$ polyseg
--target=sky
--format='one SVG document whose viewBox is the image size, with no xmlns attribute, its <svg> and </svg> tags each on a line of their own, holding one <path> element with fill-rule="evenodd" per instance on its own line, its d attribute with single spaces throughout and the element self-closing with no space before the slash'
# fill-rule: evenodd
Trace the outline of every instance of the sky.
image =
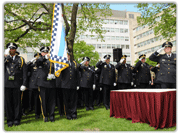
<svg viewBox="0 0 180 134">
<path fill-rule="evenodd" d="M 138 4 L 134 3 L 113 3 L 111 4 L 110 5 L 110 9 L 115 10 L 120 10 L 120 11 L 124 10 L 134 12 L 140 12 L 137 10 L 139 9 L 134 6 Z"/>
</svg>

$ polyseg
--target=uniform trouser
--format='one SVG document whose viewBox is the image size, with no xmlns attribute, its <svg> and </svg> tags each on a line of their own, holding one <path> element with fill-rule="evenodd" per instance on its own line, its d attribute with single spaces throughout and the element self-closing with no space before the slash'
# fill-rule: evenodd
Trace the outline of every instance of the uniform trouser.
<svg viewBox="0 0 180 134">
<path fill-rule="evenodd" d="M 85 107 L 93 107 L 93 89 L 91 88 L 83 88 L 84 95 L 84 99 Z"/>
<path fill-rule="evenodd" d="M 109 107 L 110 107 L 110 90 L 111 86 L 107 85 L 104 85 L 103 83 L 103 103 L 106 108 Z"/>
<path fill-rule="evenodd" d="M 140 83 L 138 86 L 138 88 L 149 88 L 149 86 L 150 88 L 149 83 Z"/>
<path fill-rule="evenodd" d="M 118 83 L 118 89 L 131 89 L 131 83 Z"/>
<path fill-rule="evenodd" d="M 54 88 L 50 88 L 40 87 L 40 93 L 41 109 L 43 117 L 43 118 L 48 117 L 48 113 L 49 113 L 49 117 L 52 118 L 54 118 L 55 104 L 56 93 L 56 89 Z"/>
<path fill-rule="evenodd" d="M 63 97 L 63 93 L 61 88 L 57 88 L 56 90 L 57 100 L 57 104 L 60 116 L 61 115 L 65 114 L 64 113 L 64 106 Z"/>
<path fill-rule="evenodd" d="M 97 89 L 93 91 L 93 97 L 94 103 L 93 103 L 94 105 L 96 100 L 96 103 L 97 106 L 100 105 L 100 87 L 97 87 L 99 88 L 95 88 Z"/>
<path fill-rule="evenodd" d="M 162 89 L 167 88 L 176 88 L 176 83 L 161 83 L 161 87 Z"/>
<path fill-rule="evenodd" d="M 10 122 L 16 121 L 20 121 L 21 119 L 21 93 L 20 88 L 5 88 L 5 105 L 6 111 L 7 123 Z"/>
<path fill-rule="evenodd" d="M 35 115 L 40 115 L 41 111 L 40 101 L 39 96 L 39 92 L 37 87 L 37 89 L 33 88 L 35 89 L 30 89 L 29 92 L 29 99 L 30 97 L 29 102 L 30 108 L 28 109 L 32 110 L 32 106 L 33 106 L 32 102 L 34 102 L 35 108 Z"/>
<path fill-rule="evenodd" d="M 78 98 L 77 94 L 77 90 L 75 89 L 65 89 L 61 90 L 63 91 L 63 96 L 65 107 L 65 112 L 67 113 L 65 113 L 67 118 L 77 118 L 77 96 Z"/>
</svg>

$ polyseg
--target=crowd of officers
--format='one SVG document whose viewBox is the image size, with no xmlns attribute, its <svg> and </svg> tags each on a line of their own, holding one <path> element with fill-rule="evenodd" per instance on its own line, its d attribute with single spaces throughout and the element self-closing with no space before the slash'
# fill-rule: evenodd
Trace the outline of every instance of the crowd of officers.
<svg viewBox="0 0 180 134">
<path fill-rule="evenodd" d="M 21 120 L 21 116 L 26 114 L 24 109 L 28 108 L 31 112 L 35 107 L 35 118 L 39 119 L 41 114 L 42 114 L 44 122 L 55 121 L 54 116 L 55 107 L 57 104 L 60 116 L 65 115 L 68 120 L 77 119 L 77 107 L 86 107 L 86 111 L 90 110 L 94 110 L 94 105 L 100 106 L 102 102 L 107 111 L 110 107 L 110 90 L 117 90 L 137 88 L 143 89 L 148 88 L 176 88 L 176 54 L 171 53 L 173 44 L 170 42 L 164 42 L 162 48 L 153 53 L 148 59 L 159 63 L 154 67 L 153 67 L 146 63 L 146 55 L 144 54 L 139 56 L 139 60 L 134 67 L 126 63 L 126 55 L 123 55 L 120 61 L 115 66 L 110 63 L 110 55 L 105 55 L 103 60 L 98 62 L 95 67 L 90 65 L 90 57 L 84 57 L 79 65 L 75 60 L 71 60 L 70 53 L 67 54 L 69 67 L 68 67 L 62 71 L 59 77 L 54 77 L 54 63 L 49 61 L 49 47 L 40 47 L 40 53 L 35 54 L 33 59 L 26 63 L 24 59 L 15 50 L 19 47 L 14 43 L 8 43 L 6 46 L 8 50 L 8 54 L 5 55 L 4 66 L 5 75 L 4 73 L 5 101 L 5 113 L 7 120 L 7 125 L 10 127 L 19 125 Z M 165 54 L 158 54 L 164 49 Z"/>
</svg>

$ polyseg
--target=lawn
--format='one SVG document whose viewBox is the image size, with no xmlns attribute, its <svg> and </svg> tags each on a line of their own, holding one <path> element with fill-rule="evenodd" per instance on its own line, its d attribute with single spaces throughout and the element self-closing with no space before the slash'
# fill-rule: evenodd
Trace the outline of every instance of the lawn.
<svg viewBox="0 0 180 134">
<path fill-rule="evenodd" d="M 99 107 L 95 107 L 94 111 L 90 110 L 88 111 L 87 112 L 85 108 L 82 108 L 77 110 L 78 118 L 77 120 L 67 120 L 65 116 L 61 117 L 60 116 L 57 109 L 57 107 L 55 111 L 55 122 L 43 122 L 42 117 L 36 121 L 34 112 L 27 114 L 27 116 L 22 116 L 21 125 L 17 126 L 12 126 L 14 127 L 8 128 L 8 127 L 5 120 L 4 127 L 5 131 L 172 131 L 176 130 L 176 126 L 171 128 L 158 129 L 156 130 L 152 127 L 145 123 L 132 123 L 132 121 L 127 119 L 119 118 L 117 119 L 113 117 L 109 117 L 110 113 L 110 110 L 106 110 L 103 106 Z"/>
</svg>

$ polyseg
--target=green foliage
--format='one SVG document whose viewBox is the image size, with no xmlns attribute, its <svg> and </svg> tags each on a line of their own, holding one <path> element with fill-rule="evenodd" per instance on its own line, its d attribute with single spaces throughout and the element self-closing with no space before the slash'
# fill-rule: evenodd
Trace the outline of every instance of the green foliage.
<svg viewBox="0 0 180 134">
<path fill-rule="evenodd" d="M 148 58 L 146 58 L 146 63 L 150 64 L 148 65 L 156 66 L 157 64 L 157 62 L 152 61 Z M 135 62 L 135 65 L 139 60 L 138 58 Z"/>
<path fill-rule="evenodd" d="M 87 43 L 83 41 L 78 41 L 76 44 L 75 42 L 73 47 L 74 59 L 78 62 L 76 63 L 80 63 L 82 62 L 82 58 L 87 56 L 88 57 L 90 58 L 90 65 L 91 65 L 95 66 L 98 61 L 99 57 L 99 55 L 97 51 L 96 53 L 94 46 L 90 45 L 90 46 L 85 44 Z"/>
<path fill-rule="evenodd" d="M 141 25 L 148 25 L 149 27 L 149 29 L 153 29 L 154 31 L 155 36 L 162 35 L 164 39 L 169 40 L 176 36 L 176 4 L 174 3 L 151 3 L 153 4 L 147 3 L 140 3 L 137 5 L 137 9 L 138 7 L 140 12 L 141 10 L 141 16 L 137 18 L 138 24 Z"/>
</svg>

